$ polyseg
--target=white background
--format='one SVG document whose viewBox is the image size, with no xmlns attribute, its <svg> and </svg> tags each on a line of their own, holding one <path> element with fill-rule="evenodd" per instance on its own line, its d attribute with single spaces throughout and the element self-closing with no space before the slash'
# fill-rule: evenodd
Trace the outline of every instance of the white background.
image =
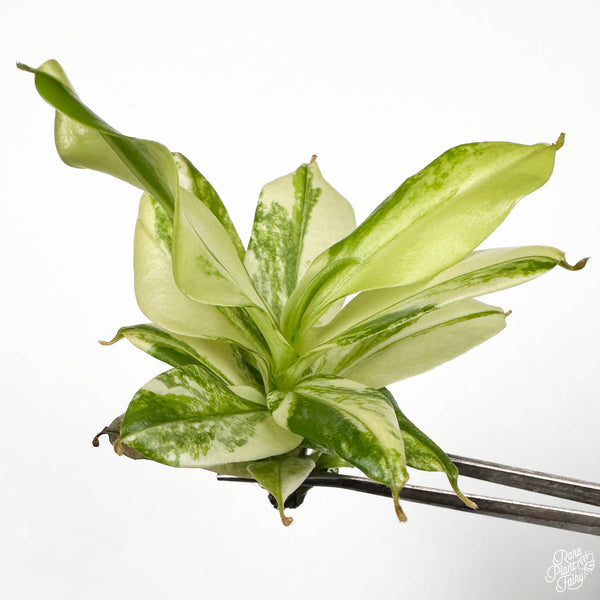
<svg viewBox="0 0 600 600">
<path fill-rule="evenodd" d="M 324 176 L 352 202 L 361 221 L 389 192 L 447 148 L 468 141 L 553 142 L 562 130 L 568 135 L 549 184 L 523 201 L 484 246 L 548 244 L 564 249 L 570 262 L 592 255 L 588 268 L 576 274 L 557 269 L 540 279 L 487 300 L 513 310 L 507 329 L 488 343 L 430 373 L 396 384 L 393 389 L 404 411 L 447 451 L 592 480 L 600 481 L 598 370 L 600 266 L 599 210 L 600 116 L 598 5 L 593 1 L 444 2 L 358 1 L 101 1 L 4 2 L 0 18 L 2 224 L 1 344 L 2 394 L 0 525 L 1 534 L 0 591 L 3 598 L 130 599 L 225 598 L 489 598 L 597 598 L 600 593 L 600 564 L 579 590 L 559 595 L 543 578 L 556 549 L 582 547 L 600 556 L 599 538 L 405 503 L 409 523 L 397 524 L 390 500 L 333 490 L 313 490 L 286 530 L 258 487 L 218 483 L 213 474 L 118 458 L 104 439 L 100 449 L 91 448 L 92 436 L 125 408 L 136 389 L 166 367 L 123 342 L 104 349 L 95 340 L 111 338 L 118 326 L 145 321 L 135 304 L 132 279 L 132 240 L 139 192 L 103 175 L 64 167 L 52 147 L 52 110 L 35 94 L 32 76 L 14 69 L 17 60 L 36 66 L 50 57 L 60 60 L 85 102 L 123 133 L 157 140 L 187 155 L 219 190 L 244 240 L 249 235 L 256 198 L 263 183 L 291 171 L 316 152 Z M 463 489 L 525 495 L 463 481 Z M 443 476 L 414 476 L 431 485 L 444 485 Z"/>
</svg>

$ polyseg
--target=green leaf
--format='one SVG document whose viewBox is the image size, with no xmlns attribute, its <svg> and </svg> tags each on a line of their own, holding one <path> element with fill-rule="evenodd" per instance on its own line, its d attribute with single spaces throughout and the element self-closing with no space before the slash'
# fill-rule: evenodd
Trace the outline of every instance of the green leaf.
<svg viewBox="0 0 600 600">
<path fill-rule="evenodd" d="M 431 369 L 463 353 L 493 336 L 505 327 L 505 315 L 502 309 L 471 299 L 465 299 L 437 307 L 433 304 L 408 309 L 403 312 L 394 313 L 347 331 L 330 342 L 302 357 L 290 370 L 296 378 L 306 373 L 324 372 L 350 378 L 372 387 L 380 388 L 399 380 Z"/>
<path fill-rule="evenodd" d="M 151 324 L 141 324 L 120 328 L 114 338 L 108 342 L 99 342 L 104 345 L 111 345 L 124 338 L 137 347 L 150 355 L 175 367 L 180 367 L 192 364 L 202 364 L 229 385 L 249 385 L 253 387 L 261 387 L 261 382 L 256 372 L 247 364 L 238 348 L 222 342 L 173 335 Z"/>
<path fill-rule="evenodd" d="M 275 498 L 282 523 L 287 527 L 294 520 L 284 514 L 285 500 L 302 485 L 315 466 L 314 461 L 306 457 L 287 456 L 289 457 L 280 457 L 250 464 L 247 469 L 251 476 Z"/>
<path fill-rule="evenodd" d="M 334 377 L 315 376 L 301 381 L 290 392 L 274 391 L 268 394 L 267 402 L 276 422 L 312 442 L 336 454 L 365 473 L 369 477 L 390 487 L 399 518 L 404 519 L 397 503 L 398 493 L 408 478 L 405 466 L 404 448 L 394 411 L 382 393 L 355 381 Z"/>
<path fill-rule="evenodd" d="M 136 450 L 149 459 L 172 466 L 181 467 L 211 467 L 215 465 L 257 460 L 289 452 L 301 443 L 302 438 L 279 426 L 264 405 L 250 401 L 235 393 L 208 369 L 199 364 L 170 370 L 153 379 L 137 392 L 127 410 L 121 428 L 120 442 Z"/>
<path fill-rule="evenodd" d="M 394 397 L 387 388 L 379 390 L 385 395 L 395 412 L 401 432 L 406 454 L 407 465 L 413 468 L 426 471 L 440 471 L 445 473 L 452 488 L 460 499 L 470 508 L 477 508 L 476 504 L 464 495 L 460 490 L 458 484 L 459 473 L 457 468 L 444 451 L 410 421 L 401 411 Z"/>
<path fill-rule="evenodd" d="M 176 285 L 173 273 L 171 250 L 172 246 L 172 224 L 163 208 L 149 194 L 144 194 L 141 199 L 134 241 L 134 268 L 136 297 L 139 307 L 148 318 L 163 329 L 175 334 L 217 340 L 234 343 L 251 351 L 263 355 L 268 352 L 264 339 L 249 316 L 241 309 L 209 305 L 196 302 L 184 295 Z"/>
<path fill-rule="evenodd" d="M 566 264 L 564 253 L 556 248 L 541 246 L 492 249 L 474 252 L 461 261 L 440 273 L 430 280 L 406 286 L 373 290 L 362 293 L 350 301 L 336 317 L 325 326 L 311 329 L 302 346 L 303 352 L 320 345 L 360 326 L 366 329 L 375 321 L 402 315 L 411 310 L 434 305 L 438 307 L 457 300 L 479 296 L 515 286 L 537 277 L 558 265 L 571 269 L 581 268 L 583 261 L 573 267 Z"/>
<path fill-rule="evenodd" d="M 500 142 L 474 143 L 452 148 L 405 182 L 382 203 L 355 231 L 322 254 L 314 261 L 288 303 L 283 320 L 285 333 L 299 339 L 308 327 L 314 323 L 332 302 L 347 295 L 365 290 L 411 284 L 431 277 L 462 259 L 484 240 L 504 219 L 519 200 L 545 183 L 552 172 L 556 150 L 562 145 L 562 136 L 555 145 L 539 144 L 531 146 Z M 352 259 L 345 268 L 324 279 L 318 273 L 333 263 L 344 259 Z"/>
<path fill-rule="evenodd" d="M 246 267 L 257 289 L 278 319 L 288 298 L 312 261 L 325 250 L 351 232 L 356 227 L 352 206 L 324 180 L 316 162 L 300 166 L 295 172 L 280 178 L 266 185 L 261 192 L 257 208 L 252 232 L 245 260 Z"/>
</svg>

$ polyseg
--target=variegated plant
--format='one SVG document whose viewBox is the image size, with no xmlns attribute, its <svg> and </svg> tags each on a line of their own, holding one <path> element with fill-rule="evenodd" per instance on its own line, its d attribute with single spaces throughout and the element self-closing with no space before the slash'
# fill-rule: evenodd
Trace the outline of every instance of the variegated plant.
<svg viewBox="0 0 600 600">
<path fill-rule="evenodd" d="M 444 452 L 403 414 L 385 386 L 432 368 L 483 342 L 505 328 L 505 311 L 473 298 L 528 281 L 557 266 L 579 270 L 585 261 L 569 267 L 562 251 L 544 245 L 473 251 L 501 223 L 519 199 L 543 185 L 550 176 L 563 136 L 554 144 L 472 143 L 450 149 L 400 186 L 356 228 L 351 205 L 323 179 L 315 160 L 266 185 L 260 196 L 250 241 L 246 251 L 222 202 L 212 186 L 185 157 L 157 143 L 121 135 L 86 107 L 80 100 L 59 64 L 50 60 L 34 71 L 37 90 L 56 110 L 55 141 L 60 156 L 68 165 L 106 172 L 143 190 L 135 234 L 134 268 L 137 302 L 151 323 L 121 328 L 111 343 L 123 338 L 173 367 L 140 388 L 110 433 L 117 452 L 178 467 L 197 467 L 254 478 L 276 498 L 284 524 L 292 520 L 282 512 L 286 499 L 315 471 L 351 465 L 390 488 L 399 519 L 404 519 L 397 495 L 408 478 L 406 467 L 446 472 L 453 490 L 470 506 L 474 505 L 457 489 L 458 471 Z"/>
</svg>

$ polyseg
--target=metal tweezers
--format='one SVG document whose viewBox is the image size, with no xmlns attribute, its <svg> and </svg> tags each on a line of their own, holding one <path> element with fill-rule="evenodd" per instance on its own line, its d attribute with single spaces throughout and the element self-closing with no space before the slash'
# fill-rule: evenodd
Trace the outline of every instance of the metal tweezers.
<svg viewBox="0 0 600 600">
<path fill-rule="evenodd" d="M 465 494 L 479 506 L 476 510 L 466 507 L 454 492 L 406 484 L 400 492 L 400 500 L 412 501 L 482 515 L 491 516 L 594 535 L 600 535 L 600 513 L 554 507 L 526 502 L 501 499 L 473 494 Z M 454 455 L 448 455 L 458 468 L 461 476 L 473 478 L 595 506 L 600 506 L 600 484 L 593 483 Z M 303 485 L 304 489 L 312 487 L 334 487 L 383 496 L 390 496 L 389 487 L 365 478 L 326 472 L 309 476 Z M 220 481 L 255 482 L 251 479 L 219 475 Z"/>
</svg>

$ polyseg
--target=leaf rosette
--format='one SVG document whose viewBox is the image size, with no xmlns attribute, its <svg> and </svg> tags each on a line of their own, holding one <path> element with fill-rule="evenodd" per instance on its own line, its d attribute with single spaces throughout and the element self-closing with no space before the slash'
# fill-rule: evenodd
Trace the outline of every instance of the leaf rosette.
<svg viewBox="0 0 600 600">
<path fill-rule="evenodd" d="M 226 209 L 214 188 L 186 157 L 155 142 L 122 135 L 83 104 L 58 62 L 51 60 L 32 70 L 39 94 L 55 109 L 55 141 L 60 158 L 70 166 L 97 170 L 126 181 L 142 191 L 134 242 L 134 280 L 137 303 L 150 322 L 121 328 L 109 344 L 124 339 L 173 368 L 149 381 L 136 393 L 124 415 L 105 429 L 119 453 L 178 467 L 197 467 L 253 478 L 273 495 L 285 525 L 292 521 L 283 512 L 286 500 L 301 489 L 312 472 L 351 466 L 389 487 L 400 519 L 405 519 L 397 498 L 408 477 L 407 467 L 445 473 L 453 489 L 469 507 L 475 505 L 458 489 L 458 471 L 445 452 L 405 416 L 386 386 L 449 361 L 499 333 L 505 326 L 506 312 L 474 298 L 530 281 L 557 266 L 575 270 L 583 267 L 585 260 L 570 267 L 562 250 L 539 246 L 475 250 L 506 217 L 520 199 L 541 187 L 549 179 L 563 135 L 554 144 L 472 143 L 449 149 L 393 192 L 356 228 L 352 206 L 324 179 L 315 159 L 263 187 L 246 250 Z"/>
</svg>

